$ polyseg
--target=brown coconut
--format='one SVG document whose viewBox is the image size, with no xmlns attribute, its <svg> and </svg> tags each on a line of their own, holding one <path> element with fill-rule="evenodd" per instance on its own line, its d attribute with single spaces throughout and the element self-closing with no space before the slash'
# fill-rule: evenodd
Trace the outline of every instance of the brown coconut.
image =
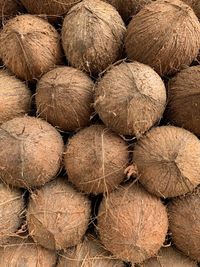
<svg viewBox="0 0 200 267">
<path fill-rule="evenodd" d="M 43 120 L 36 118 L 26 116 L 28 117 L 23 117 L 15 118 L 2 124 L 0 128 L 0 179 L 9 184 L 13 185 L 13 186 L 29 188 L 43 185 L 54 177 L 60 169 L 63 150 L 63 143 L 62 138 L 55 128 Z"/>
<path fill-rule="evenodd" d="M 200 261 L 200 222 L 199 218 L 200 210 L 200 193 L 199 189 L 183 197 L 180 197 L 173 200 L 172 204 L 169 205 L 169 211 L 170 231 L 172 234 L 172 238 L 174 243 L 178 249 L 191 258 L 195 260 Z"/>
<path fill-rule="evenodd" d="M 200 183 L 200 142 L 197 137 L 188 131 L 181 128 L 170 126 L 164 126 L 155 128 L 150 131 L 142 138 L 138 142 L 135 146 L 133 153 L 133 161 L 137 166 L 139 174 L 139 180 L 148 191 L 158 196 L 165 197 L 173 197 L 181 195 L 191 191 Z"/>
<path fill-rule="evenodd" d="M 198 18 L 200 19 L 200 1 L 198 0 L 181 0 L 193 8 L 194 11 Z"/>
<path fill-rule="evenodd" d="M 6 245 L 0 247 L 0 266 L 3 267 L 55 267 L 56 263 L 56 253 L 52 251 L 50 251 L 32 242 L 24 240 L 16 239 L 15 241 L 15 239 L 11 241 Z"/>
<path fill-rule="evenodd" d="M 21 12 L 22 6 L 19 0 L 0 0 L 0 21 L 2 22 L 12 16 L 17 14 L 20 10 Z"/>
<path fill-rule="evenodd" d="M 108 127 L 120 134 L 128 135 L 132 135 L 139 137 L 157 122 L 162 116 L 166 103 L 166 90 L 163 82 L 156 72 L 148 66 L 137 62 L 131 63 L 122 63 L 119 65 L 111 68 L 111 70 L 107 72 L 97 85 L 95 93 L 95 108 L 100 117 L 107 127 Z"/>
<path fill-rule="evenodd" d="M 82 191 L 95 194 L 109 192 L 115 189 L 124 180 L 124 170 L 128 164 L 129 156 L 128 147 L 123 139 L 112 132 L 102 125 L 93 125 L 80 131 L 71 138 L 65 150 L 64 161 L 69 180 L 76 185 L 76 187 Z"/>
<path fill-rule="evenodd" d="M 97 240 L 90 238 L 85 238 L 83 242 L 79 244 L 75 247 L 69 249 L 60 257 L 59 262 L 57 267 L 124 267 L 124 266 L 123 262 L 115 259 L 113 257 L 109 252 L 105 250 L 98 240 Z"/>
<path fill-rule="evenodd" d="M 124 37 L 126 29 L 120 16 L 116 10 L 110 5 L 99 0 L 85 0 L 74 6 L 69 12 L 65 18 L 62 29 L 62 41 L 65 54 L 71 65 L 92 74 L 98 74 L 120 58 L 122 50 Z"/>
<path fill-rule="evenodd" d="M 12 189 L 2 183 L 0 183 L 0 244 L 7 242 L 7 240 L 10 236 L 14 236 L 16 231 L 17 231 L 20 226 L 22 222 L 22 217 L 24 209 L 24 202 L 23 198 L 22 193 L 19 189 Z M 0 263 L 1 261 L 1 255 L 0 257 Z M 4 266 L 0 264 L 1 267 L 3 267 Z"/>
<path fill-rule="evenodd" d="M 37 14 L 46 16 L 52 21 L 56 21 L 69 11 L 70 8 L 74 5 L 81 1 L 82 0 L 43 0 L 38 2 L 38 0 L 21 0 L 21 1 L 30 14 Z"/>
<path fill-rule="evenodd" d="M 169 121 L 173 124 L 184 128 L 194 133 L 199 136 L 200 134 L 200 66 L 194 66 L 181 71 L 169 84 L 168 95 L 168 104 L 166 112 L 166 116 Z"/>
<path fill-rule="evenodd" d="M 155 256 L 165 240 L 168 227 L 168 222 L 167 213 L 165 207 L 160 200 L 160 199 L 150 194 L 138 185 L 137 184 L 127 186 L 111 193 L 108 197 L 103 199 L 103 202 L 101 203 L 98 217 L 98 228 L 101 240 L 106 249 L 112 253 L 117 258 L 126 261 L 130 261 L 134 263 L 140 263 L 149 258 Z"/>
<path fill-rule="evenodd" d="M 0 70 L 0 124 L 4 122 L 14 118 L 25 114 L 29 112 L 31 101 L 31 93 L 25 84 L 6 71 L 4 70 Z"/>
<path fill-rule="evenodd" d="M 86 74 L 79 70 L 74 68 L 68 67 L 59 67 L 49 72 L 42 77 L 38 84 L 36 94 L 36 99 L 37 111 L 40 116 L 45 119 L 53 125 L 58 127 L 66 131 L 74 131 L 80 128 L 84 127 L 88 125 L 90 121 L 90 117 L 93 111 L 92 107 L 93 97 L 93 91 L 94 83 Z"/>
<path fill-rule="evenodd" d="M 181 1 L 177 0 L 158 0 L 146 6 L 133 18 L 128 27 L 125 43 L 126 49 L 129 59 L 138 61 L 149 65 L 155 69 L 161 76 L 176 72 L 185 66 L 189 66 L 193 60 L 197 57 L 200 45 L 200 24 L 193 10 L 187 5 Z"/>
<path fill-rule="evenodd" d="M 54 27 L 46 21 L 38 17 L 31 15 L 28 14 L 24 15 L 18 16 L 8 21 L 4 27 L 0 35 L 0 51 L 2 59 L 4 63 L 14 74 L 20 78 L 25 80 L 29 80 L 40 77 L 43 74 L 60 62 L 61 52 L 60 44 L 59 35 Z"/>
<path fill-rule="evenodd" d="M 73 246 L 74 246 L 81 242 L 82 238 L 86 232 L 90 216 L 90 203 L 87 197 L 76 191 L 63 179 L 59 178 L 49 183 L 32 193 L 28 207 L 27 218 L 29 233 L 34 240 L 44 247 L 53 250 L 59 250 Z"/>
<path fill-rule="evenodd" d="M 179 252 L 179 251 L 171 247 L 165 247 L 167 248 L 163 248 L 159 251 L 158 256 L 150 259 L 144 263 L 139 266 L 143 267 L 198 267 L 197 263 L 192 260 Z"/>
</svg>

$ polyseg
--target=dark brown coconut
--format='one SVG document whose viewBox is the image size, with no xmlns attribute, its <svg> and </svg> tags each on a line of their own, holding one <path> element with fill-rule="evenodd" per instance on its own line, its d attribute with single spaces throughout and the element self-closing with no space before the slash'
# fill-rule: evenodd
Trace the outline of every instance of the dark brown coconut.
<svg viewBox="0 0 200 267">
<path fill-rule="evenodd" d="M 26 116 L 28 117 L 22 117 L 16 118 L 2 124 L 0 128 L 0 178 L 5 182 L 14 186 L 29 188 L 43 185 L 54 177 L 60 169 L 63 150 L 63 142 L 59 133 L 48 123 L 37 118 Z"/>
<path fill-rule="evenodd" d="M 14 118 L 25 114 L 29 112 L 31 101 L 31 93 L 25 84 L 7 72 L 8 71 L 1 70 L 0 73 L 0 124 L 4 122 Z"/>
<path fill-rule="evenodd" d="M 160 119 L 165 108 L 166 100 L 166 90 L 163 82 L 156 72 L 148 66 L 137 62 L 131 63 L 122 63 L 119 65 L 114 67 L 109 71 L 105 75 L 96 86 L 95 97 L 95 109 L 104 123 L 110 128 L 120 134 L 128 135 L 132 135 L 139 137 L 151 127 Z"/>
<path fill-rule="evenodd" d="M 5 185 L 1 183 L 0 184 L 0 244 L 7 242 L 7 239 L 15 233 L 20 226 L 22 222 L 22 214 L 25 207 L 24 208 L 24 203 L 22 193 L 20 190 L 16 189 L 12 189 Z M 0 257 L 0 263 L 1 261 L 1 255 Z M 1 267 L 4 266 L 0 264 Z"/>
<path fill-rule="evenodd" d="M 141 267 L 198 267 L 197 263 L 196 263 L 189 258 L 182 254 L 180 252 L 175 249 L 171 247 L 166 247 L 168 248 L 162 248 L 159 252 L 157 257 L 149 259 L 149 260 L 142 264 L 141 263 Z"/>
<path fill-rule="evenodd" d="M 177 248 L 184 253 L 190 257 L 195 260 L 200 261 L 200 222 L 199 218 L 200 210 L 200 194 L 199 189 L 194 192 L 183 197 L 176 198 L 169 207 L 170 230 L 172 234 L 173 241 Z"/>
<path fill-rule="evenodd" d="M 34 14 L 38 14 L 46 16 L 52 21 L 55 21 L 62 17 L 62 16 L 68 12 L 71 7 L 81 1 L 82 0 L 43 0 L 38 2 L 38 0 L 21 0 L 21 1 L 28 11 L 29 13 Z"/>
<path fill-rule="evenodd" d="M 69 180 L 76 185 L 77 188 L 87 193 L 99 194 L 112 191 L 124 180 L 124 170 L 128 163 L 129 158 L 128 147 L 122 138 L 121 138 L 102 125 L 93 125 L 82 130 L 71 138 L 65 150 L 64 160 Z"/>
<path fill-rule="evenodd" d="M 45 119 L 53 125 L 58 127 L 66 131 L 74 131 L 80 128 L 84 127 L 88 125 L 90 121 L 90 117 L 93 111 L 92 107 L 93 97 L 93 90 L 94 84 L 92 80 L 84 73 L 79 70 L 69 67 L 59 67 L 49 72 L 42 77 L 37 87 L 36 98 L 37 111 L 40 116 Z"/>
<path fill-rule="evenodd" d="M 0 22 L 2 22 L 12 16 L 18 13 L 22 8 L 22 6 L 19 0 L 0 0 Z"/>
<path fill-rule="evenodd" d="M 0 247 L 0 266 L 3 267 L 55 267 L 56 263 L 56 253 L 52 251 L 50 251 L 35 244 L 33 242 L 20 240 L 17 239 L 10 242 L 6 245 Z"/>
<path fill-rule="evenodd" d="M 151 4 L 145 6 L 132 20 L 129 25 L 125 42 L 126 49 L 129 59 L 136 60 L 149 65 L 155 69 L 161 76 L 174 73 L 185 66 L 189 66 L 193 60 L 197 57 L 200 45 L 200 25 L 198 19 L 191 8 L 180 0 L 158 0 Z"/>
<path fill-rule="evenodd" d="M 164 126 L 155 128 L 150 131 L 142 138 L 138 142 L 135 146 L 133 153 L 133 161 L 137 166 L 139 174 L 139 180 L 148 191 L 158 196 L 165 197 L 173 197 L 181 195 L 191 191 L 200 183 L 200 142 L 197 137 L 188 131 L 181 128 L 170 126 Z"/>
<path fill-rule="evenodd" d="M 74 246 L 81 242 L 81 240 L 86 231 L 89 222 L 90 214 L 90 203 L 87 197 L 76 191 L 63 179 L 57 179 L 32 193 L 28 207 L 27 215 L 27 219 L 29 232 L 33 239 L 41 245 L 46 248 L 54 250 L 58 250 Z"/>
<path fill-rule="evenodd" d="M 167 213 L 165 208 L 160 199 L 148 193 L 139 185 L 135 184 L 135 185 L 125 187 L 113 192 L 105 198 L 101 204 L 98 217 L 98 228 L 101 240 L 106 249 L 113 253 L 116 258 L 135 263 L 140 263 L 155 255 L 163 244 L 167 232 L 168 224 Z"/>
<path fill-rule="evenodd" d="M 122 50 L 124 36 L 126 29 L 120 16 L 116 10 L 110 5 L 99 0 L 84 0 L 71 9 L 65 18 L 62 30 L 62 41 L 65 54 L 71 65 L 92 74 L 97 74 L 101 72 L 118 59 L 120 58 Z"/>
<path fill-rule="evenodd" d="M 22 15 L 14 18 L 8 21 L 4 27 L 0 35 L 0 52 L 2 59 L 5 64 L 14 74 L 20 78 L 25 80 L 29 80 L 37 78 L 46 72 L 60 62 L 61 52 L 59 36 L 55 28 L 50 24 L 46 21 L 38 17 L 31 15 Z"/>
<path fill-rule="evenodd" d="M 166 116 L 169 121 L 175 125 L 179 126 L 191 131 L 197 135 L 200 135 L 200 66 L 194 66 L 181 71 L 169 84 L 168 95 L 168 104 L 166 112 Z"/>
<path fill-rule="evenodd" d="M 121 261 L 113 259 L 113 256 L 103 248 L 101 244 L 97 240 L 89 238 L 90 239 L 86 238 L 83 242 L 79 244 L 75 247 L 69 249 L 61 256 L 57 267 L 124 267 L 124 265 Z"/>
</svg>

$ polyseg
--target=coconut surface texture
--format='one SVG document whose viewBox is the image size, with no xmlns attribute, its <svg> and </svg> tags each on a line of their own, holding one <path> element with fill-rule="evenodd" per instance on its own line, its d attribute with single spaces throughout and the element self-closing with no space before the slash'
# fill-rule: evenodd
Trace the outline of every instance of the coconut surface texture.
<svg viewBox="0 0 200 267">
<path fill-rule="evenodd" d="M 198 0 L 181 0 L 193 8 L 194 11 L 198 18 L 200 19 L 200 1 Z"/>
<path fill-rule="evenodd" d="M 42 77 L 38 84 L 36 94 L 36 99 L 37 111 L 40 116 L 45 119 L 53 125 L 66 131 L 74 131 L 80 128 L 84 127 L 88 125 L 90 121 L 90 117 L 93 112 L 92 105 L 93 101 L 94 85 L 93 81 L 86 74 L 79 70 L 74 68 L 68 67 L 59 67 L 49 72 Z"/>
<path fill-rule="evenodd" d="M 22 6 L 20 2 L 21 1 L 15 0 L 0 0 L 0 21 L 2 22 L 6 19 L 12 16 L 17 14 L 19 10 L 20 11 L 22 7 Z"/>
<path fill-rule="evenodd" d="M 157 73 L 150 67 L 141 63 L 135 62 L 131 63 L 121 63 L 121 64 L 111 68 L 111 70 L 106 73 L 97 85 L 95 91 L 95 100 L 94 107 L 105 125 L 109 128 L 120 134 L 127 135 L 132 135 L 139 137 L 155 124 L 162 116 L 166 103 L 166 90 L 163 82 Z"/>
<path fill-rule="evenodd" d="M 69 249 L 61 256 L 57 267 L 124 267 L 124 265 L 121 261 L 113 259 L 113 257 L 109 252 L 105 250 L 101 244 L 97 240 L 90 238 L 85 238 L 83 242 L 79 244 L 75 247 Z"/>
<path fill-rule="evenodd" d="M 184 129 L 171 126 L 163 126 L 154 128 L 141 138 L 135 146 L 133 153 L 133 161 L 137 166 L 139 175 L 139 179 L 143 186 L 150 192 L 154 194 L 165 198 L 179 196 L 191 191 L 200 183 L 200 142 L 196 136 Z"/>
<path fill-rule="evenodd" d="M 7 242 L 7 240 L 10 236 L 15 235 L 15 233 L 18 229 L 22 223 L 22 214 L 25 208 L 22 193 L 19 189 L 12 189 L 2 183 L 0 183 L 0 244 Z M 1 261 L 1 255 L 0 257 L 0 263 Z"/>
<path fill-rule="evenodd" d="M 133 18 L 128 27 L 125 43 L 127 54 L 129 59 L 138 61 L 146 64 L 152 67 L 162 76 L 175 73 L 182 68 L 191 64 L 193 60 L 197 57 L 200 45 L 200 24 L 193 10 L 187 5 L 181 1 L 177 0 L 158 0 L 146 6 Z"/>
<path fill-rule="evenodd" d="M 28 117 L 22 117 L 16 118 L 2 124 L 0 128 L 0 179 L 9 184 L 19 187 L 29 188 L 43 185 L 50 180 L 53 179 L 60 169 L 63 150 L 63 143 L 62 138 L 55 128 L 43 120 L 36 118 L 26 116 Z"/>
<path fill-rule="evenodd" d="M 76 191 L 63 179 L 59 178 L 49 183 L 40 189 L 36 190 L 31 196 L 28 207 L 27 216 L 28 228 L 30 234 L 34 240 L 44 247 L 53 250 L 59 250 L 74 246 L 81 242 L 82 238 L 86 232 L 89 221 L 91 208 L 90 206 L 90 202 L 87 197 Z"/>
<path fill-rule="evenodd" d="M 64 155 L 64 161 L 69 180 L 76 185 L 77 188 L 84 192 L 96 194 L 109 192 L 117 188 L 124 178 L 124 170 L 127 166 L 129 161 L 129 156 L 128 147 L 123 139 L 102 125 L 93 125 L 80 131 L 72 137 L 66 147 Z"/>
<path fill-rule="evenodd" d="M 30 91 L 25 84 L 6 71 L 4 70 L 0 70 L 0 124 L 4 122 L 19 116 L 21 116 L 29 112 L 31 101 L 31 93 Z"/>
<path fill-rule="evenodd" d="M 199 219 L 200 201 L 200 195 L 199 188 L 192 193 L 189 194 L 184 197 L 180 197 L 173 200 L 172 204 L 169 205 L 168 209 L 170 225 L 170 231 L 172 234 L 172 238 L 174 243 L 178 249 L 191 258 L 195 260 L 200 261 L 200 223 Z"/>
<path fill-rule="evenodd" d="M 200 134 L 200 66 L 194 66 L 181 71 L 174 79 L 169 82 L 168 91 L 168 105 L 166 111 L 166 118 L 173 124 L 184 128 L 194 133 L 199 136 Z"/>
<path fill-rule="evenodd" d="M 36 79 L 56 65 L 60 63 L 61 53 L 61 49 L 60 44 L 59 35 L 54 27 L 46 21 L 38 17 L 32 15 L 26 14 L 10 19 L 4 27 L 0 34 L 0 51 L 2 59 L 5 65 L 17 76 L 22 79 L 27 80 Z"/>
<path fill-rule="evenodd" d="M 160 200 L 160 199 L 150 194 L 137 184 L 130 185 L 113 192 L 109 194 L 107 198 L 104 198 L 100 206 L 98 217 L 98 228 L 101 240 L 106 249 L 112 253 L 116 258 L 134 263 L 141 263 L 156 254 L 164 242 L 168 227 L 168 222 L 167 213 L 165 207 Z"/>
<path fill-rule="evenodd" d="M 51 21 L 55 21 L 60 18 L 62 18 L 62 16 L 68 12 L 71 7 L 81 1 L 82 0 L 43 0 L 38 2 L 38 0 L 21 0 L 21 1 L 29 13 L 36 14 L 44 15 L 48 17 Z"/>
<path fill-rule="evenodd" d="M 171 247 L 165 247 L 167 248 L 162 248 L 159 252 L 157 257 L 149 259 L 149 260 L 139 266 L 143 267 L 198 267 L 197 263 L 192 260 L 181 253 L 177 250 Z"/>
<path fill-rule="evenodd" d="M 25 241 L 19 240 L 12 240 L 14 241 L 10 242 L 6 245 L 0 247 L 0 266 L 3 267 L 55 267 L 56 263 L 56 253 L 52 251 L 50 251 L 34 243 L 29 241 L 25 243 Z"/>
<path fill-rule="evenodd" d="M 125 26 L 119 14 L 114 7 L 99 0 L 85 0 L 71 8 L 64 21 L 62 29 L 62 41 L 65 54 L 71 65 L 87 72 L 93 75 L 95 75 L 105 70 L 108 66 L 116 61 L 121 57 L 124 37 L 126 30 Z"/>
</svg>

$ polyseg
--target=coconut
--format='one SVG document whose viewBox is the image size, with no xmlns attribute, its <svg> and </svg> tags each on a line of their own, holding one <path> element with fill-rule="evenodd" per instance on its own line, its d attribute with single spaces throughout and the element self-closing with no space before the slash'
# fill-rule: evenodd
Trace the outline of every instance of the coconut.
<svg viewBox="0 0 200 267">
<path fill-rule="evenodd" d="M 22 222 L 22 213 L 24 209 L 24 203 L 22 193 L 19 189 L 12 189 L 5 185 L 1 183 L 0 184 L 0 244 L 7 242 L 7 240 L 10 236 L 14 235 L 17 230 L 20 226 Z M 1 261 L 1 255 L 0 257 L 0 263 Z M 1 267 L 4 266 L 0 264 Z"/>
<path fill-rule="evenodd" d="M 200 142 L 197 137 L 188 131 L 181 128 L 170 126 L 164 126 L 155 128 L 150 131 L 142 138 L 139 141 L 135 146 L 133 153 L 133 161 L 137 166 L 139 174 L 139 180 L 148 191 L 158 196 L 165 197 L 173 197 L 181 195 L 191 191 L 200 183 Z"/>
<path fill-rule="evenodd" d="M 26 116 L 28 117 L 23 117 L 15 118 L 2 124 L 0 128 L 0 178 L 5 182 L 14 186 L 29 188 L 37 186 L 43 185 L 48 181 L 54 178 L 54 177 L 60 169 L 63 150 L 63 142 L 59 133 L 50 125 L 48 123 L 37 118 Z"/>
<path fill-rule="evenodd" d="M 26 85 L 22 82 L 6 71 L 4 70 L 0 70 L 0 123 L 2 123 L 9 120 L 27 113 L 29 112 L 31 100 L 31 93 L 28 89 Z"/>
<path fill-rule="evenodd" d="M 98 240 L 92 239 L 91 237 L 89 238 L 85 238 L 83 242 L 79 244 L 75 247 L 69 249 L 60 257 L 59 262 L 57 267 L 110 267 L 122 267 L 125 265 L 121 261 L 113 259 L 112 255 L 104 249 Z"/>
<path fill-rule="evenodd" d="M 168 222 L 167 213 L 165 207 L 160 200 L 160 199 L 146 192 L 141 186 L 134 184 L 135 185 L 130 185 L 113 192 L 106 198 L 104 198 L 102 204 L 101 202 L 98 218 L 98 228 L 101 240 L 106 249 L 110 251 L 117 258 L 125 261 L 129 261 L 135 263 L 140 263 L 156 254 L 164 242 L 168 227 Z"/>
<path fill-rule="evenodd" d="M 190 257 L 195 260 L 200 261 L 200 222 L 199 218 L 200 202 L 200 193 L 199 188 L 192 193 L 189 194 L 184 197 L 180 197 L 173 200 L 170 206 L 169 204 L 169 209 L 170 230 L 172 234 L 173 241 L 178 249 Z"/>
<path fill-rule="evenodd" d="M 107 72 L 97 85 L 95 93 L 95 103 L 94 105 L 97 112 L 102 120 L 106 125 L 108 127 L 120 134 L 128 135 L 132 135 L 139 137 L 157 122 L 161 118 L 165 108 L 166 102 L 166 90 L 163 82 L 156 72 L 148 66 L 137 62 L 131 63 L 121 63 L 121 64 L 111 68 L 111 70 Z"/>
<path fill-rule="evenodd" d="M 60 44 L 59 40 L 59 36 L 55 28 L 50 24 L 46 21 L 38 17 L 31 15 L 24 15 L 18 16 L 8 21 L 1 32 L 0 37 L 1 56 L 4 63 L 15 75 L 22 79 L 29 80 L 37 78 L 60 62 L 61 52 Z"/>
<path fill-rule="evenodd" d="M 18 11 L 20 11 L 22 7 L 20 1 L 16 0 L 0 0 L 0 21 L 4 21 L 3 20 L 8 18 L 18 13 Z"/>
<path fill-rule="evenodd" d="M 124 180 L 124 168 L 127 166 L 129 159 L 128 147 L 123 139 L 112 132 L 102 125 L 93 125 L 80 131 L 71 138 L 65 150 L 64 161 L 69 180 L 76 185 L 76 187 L 82 191 L 95 194 L 109 192 L 115 189 Z"/>
<path fill-rule="evenodd" d="M 193 8 L 194 11 L 198 18 L 200 19 L 200 4 L 199 0 L 181 0 Z"/>
<path fill-rule="evenodd" d="M 197 263 L 193 261 L 189 258 L 182 254 L 178 251 L 175 249 L 171 247 L 165 247 L 167 248 L 162 248 L 159 252 L 157 257 L 153 258 L 150 259 L 141 265 L 141 267 L 183 267 L 198 267 Z"/>
<path fill-rule="evenodd" d="M 71 8 L 64 21 L 62 29 L 62 41 L 65 54 L 72 66 L 76 67 L 92 74 L 97 74 L 101 72 L 118 59 L 120 58 L 122 50 L 124 37 L 126 29 L 122 20 L 115 8 L 110 5 L 99 0 L 85 0 Z"/>
<path fill-rule="evenodd" d="M 34 14 L 38 14 L 47 16 L 50 20 L 51 21 L 56 21 L 69 11 L 70 8 L 77 3 L 81 1 L 82 0 L 58 0 L 60 1 L 54 0 L 45 0 L 38 2 L 38 0 L 21 0 L 21 1 L 28 11 L 29 13 Z"/>
<path fill-rule="evenodd" d="M 80 128 L 84 127 L 88 125 L 90 121 L 90 117 L 93 111 L 92 107 L 93 97 L 93 90 L 94 84 L 92 80 L 84 73 L 79 70 L 69 67 L 59 67 L 49 72 L 42 77 L 37 86 L 36 99 L 37 110 L 38 114 L 49 122 L 53 125 L 67 131 L 74 131 Z"/>
<path fill-rule="evenodd" d="M 90 203 L 87 197 L 76 191 L 63 179 L 59 178 L 47 184 L 43 187 L 33 192 L 30 199 L 27 212 L 27 219 L 29 232 L 33 239 L 41 245 L 46 248 L 54 250 L 58 250 L 74 246 L 81 242 L 81 240 L 85 233 L 89 222 L 91 208 L 90 207 Z"/>
<path fill-rule="evenodd" d="M 168 97 L 168 104 L 166 112 L 166 116 L 171 123 L 178 126 L 185 128 L 189 130 L 197 135 L 200 135 L 200 76 L 200 66 L 194 66 L 181 71 L 169 84 Z"/>
<path fill-rule="evenodd" d="M 56 263 L 56 253 L 45 249 L 34 243 L 29 241 L 17 239 L 11 241 L 6 245 L 0 247 L 0 266 L 3 267 L 55 267 Z"/>
<path fill-rule="evenodd" d="M 200 45 L 200 24 L 193 10 L 187 5 L 181 1 L 177 0 L 158 0 L 146 6 L 133 18 L 128 27 L 125 43 L 126 49 L 129 59 L 133 59 L 146 64 L 154 68 L 161 76 L 165 75 L 172 74 L 179 70 L 185 66 L 190 65 L 193 60 L 197 57 Z"/>
</svg>

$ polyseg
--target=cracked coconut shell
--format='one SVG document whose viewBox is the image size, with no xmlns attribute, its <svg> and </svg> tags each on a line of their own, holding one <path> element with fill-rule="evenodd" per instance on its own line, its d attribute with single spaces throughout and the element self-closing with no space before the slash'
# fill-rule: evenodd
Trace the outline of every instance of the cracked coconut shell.
<svg viewBox="0 0 200 267">
<path fill-rule="evenodd" d="M 180 197 L 173 200 L 168 209 L 170 229 L 170 231 L 172 234 L 172 240 L 176 247 L 186 255 L 195 260 L 200 261 L 200 222 L 199 218 L 200 210 L 200 195 L 199 188 L 192 193 L 189 194 L 184 197 Z"/>
<path fill-rule="evenodd" d="M 95 75 L 105 70 L 108 66 L 116 61 L 121 57 L 124 37 L 126 30 L 124 23 L 115 8 L 110 5 L 99 0 L 85 0 L 71 8 L 64 21 L 62 29 L 62 41 L 65 54 L 71 65 L 89 73 Z"/>
<path fill-rule="evenodd" d="M 137 60 L 150 66 L 162 76 L 174 73 L 186 66 L 189 66 L 196 57 L 197 57 L 200 45 L 200 24 L 193 10 L 187 5 L 181 1 L 177 0 L 158 0 L 146 6 L 133 18 L 128 27 L 125 43 L 128 58 L 132 60 Z"/>
<path fill-rule="evenodd" d="M 144 263 L 139 266 L 141 267 L 198 267 L 197 263 L 192 260 L 179 252 L 179 251 L 171 247 L 167 247 L 161 249 L 158 254 L 157 257 L 152 258 L 148 260 Z"/>
<path fill-rule="evenodd" d="M 22 6 L 19 0 L 0 0 L 0 21 L 3 22 L 10 17 L 16 15 L 20 10 L 21 12 Z"/>
<path fill-rule="evenodd" d="M 91 208 L 90 206 L 90 202 L 87 197 L 76 191 L 63 179 L 59 178 L 47 184 L 43 187 L 33 192 L 30 199 L 27 212 L 27 220 L 29 232 L 34 241 L 46 248 L 53 250 L 59 250 L 74 246 L 81 242 L 82 238 L 86 232 L 90 217 Z"/>
<path fill-rule="evenodd" d="M 30 108 L 31 100 L 31 93 L 30 91 L 25 84 L 6 71 L 4 70 L 0 70 L 0 124 L 13 118 L 21 116 L 29 112 Z"/>
<path fill-rule="evenodd" d="M 200 66 L 194 66 L 181 71 L 175 78 L 170 81 L 168 88 L 168 105 L 166 111 L 166 118 L 173 124 L 177 126 L 182 127 L 194 133 L 200 137 Z"/>
<path fill-rule="evenodd" d="M 56 253 L 52 251 L 50 251 L 32 242 L 26 240 L 22 240 L 18 239 L 11 240 L 8 244 L 5 245 L 0 247 L 0 266 L 3 267 L 55 267 L 56 265 Z"/>
<path fill-rule="evenodd" d="M 14 236 L 16 232 L 22 223 L 22 214 L 25 208 L 24 203 L 22 192 L 18 189 L 12 189 L 4 184 L 0 182 L 0 244 L 7 242 L 7 240 L 10 236 Z M 0 256 L 0 263 L 1 261 L 1 254 Z M 4 265 L 0 264 L 1 267 L 4 267 L 2 266 Z"/>
<path fill-rule="evenodd" d="M 173 197 L 185 194 L 193 190 L 200 182 L 200 142 L 196 136 L 184 129 L 171 126 L 163 126 L 154 128 L 138 141 L 133 150 L 133 161 L 137 167 L 139 180 L 148 191 L 158 196 L 165 197 Z"/>
<path fill-rule="evenodd" d="M 166 102 L 166 91 L 164 83 L 156 72 L 148 66 L 137 62 L 131 63 L 122 63 L 119 65 L 112 67 L 111 70 L 106 73 L 97 85 L 95 91 L 95 101 L 94 105 L 95 109 L 106 126 L 119 134 L 128 135 L 139 137 L 155 124 L 161 118 L 165 108 Z"/>
<path fill-rule="evenodd" d="M 53 179 L 60 169 L 63 150 L 63 143 L 62 138 L 55 128 L 43 120 L 37 118 L 25 116 L 23 117 L 16 118 L 4 123 L 0 127 L 0 179 L 9 184 L 13 185 L 13 186 L 29 188 L 43 185 L 50 180 Z"/>
<path fill-rule="evenodd" d="M 91 238 L 85 238 L 83 242 L 79 244 L 75 247 L 69 249 L 60 257 L 59 262 L 57 267 L 124 267 L 124 266 L 123 262 L 115 259 L 113 257 L 109 252 L 105 250 L 98 240 L 94 240 L 96 239 L 89 237 Z"/>
<path fill-rule="evenodd" d="M 60 62 L 61 55 L 61 51 L 59 35 L 54 27 L 46 21 L 38 17 L 32 15 L 26 14 L 10 19 L 4 27 L 0 34 L 0 53 L 3 61 L 5 65 L 9 69 L 17 76 L 22 79 L 26 80 L 30 80 L 35 79 L 39 77 Z"/>
<path fill-rule="evenodd" d="M 64 161 L 68 176 L 68 179 L 80 190 L 86 193 L 91 193 L 96 194 L 109 192 L 117 188 L 124 178 L 124 169 L 128 166 L 129 156 L 128 147 L 123 139 L 102 125 L 93 125 L 80 131 L 72 137 L 66 147 L 64 155 Z"/>
<path fill-rule="evenodd" d="M 92 106 L 94 89 L 93 91 L 94 84 L 92 80 L 86 74 L 79 70 L 74 68 L 68 67 L 59 67 L 49 72 L 42 77 L 38 84 L 36 94 L 36 100 L 37 112 L 41 117 L 45 119 L 53 125 L 66 131 L 74 131 L 80 128 L 82 128 L 88 125 L 90 121 L 90 117 L 93 111 Z"/>
<path fill-rule="evenodd" d="M 168 222 L 167 213 L 165 207 L 160 200 L 160 199 L 150 194 L 137 184 L 130 185 L 113 192 L 109 194 L 107 198 L 104 198 L 102 203 L 101 203 L 97 220 L 98 231 L 99 231 L 101 241 L 105 248 L 112 253 L 116 258 L 134 263 L 141 263 L 151 257 L 155 256 L 165 240 L 168 227 Z"/>
</svg>

